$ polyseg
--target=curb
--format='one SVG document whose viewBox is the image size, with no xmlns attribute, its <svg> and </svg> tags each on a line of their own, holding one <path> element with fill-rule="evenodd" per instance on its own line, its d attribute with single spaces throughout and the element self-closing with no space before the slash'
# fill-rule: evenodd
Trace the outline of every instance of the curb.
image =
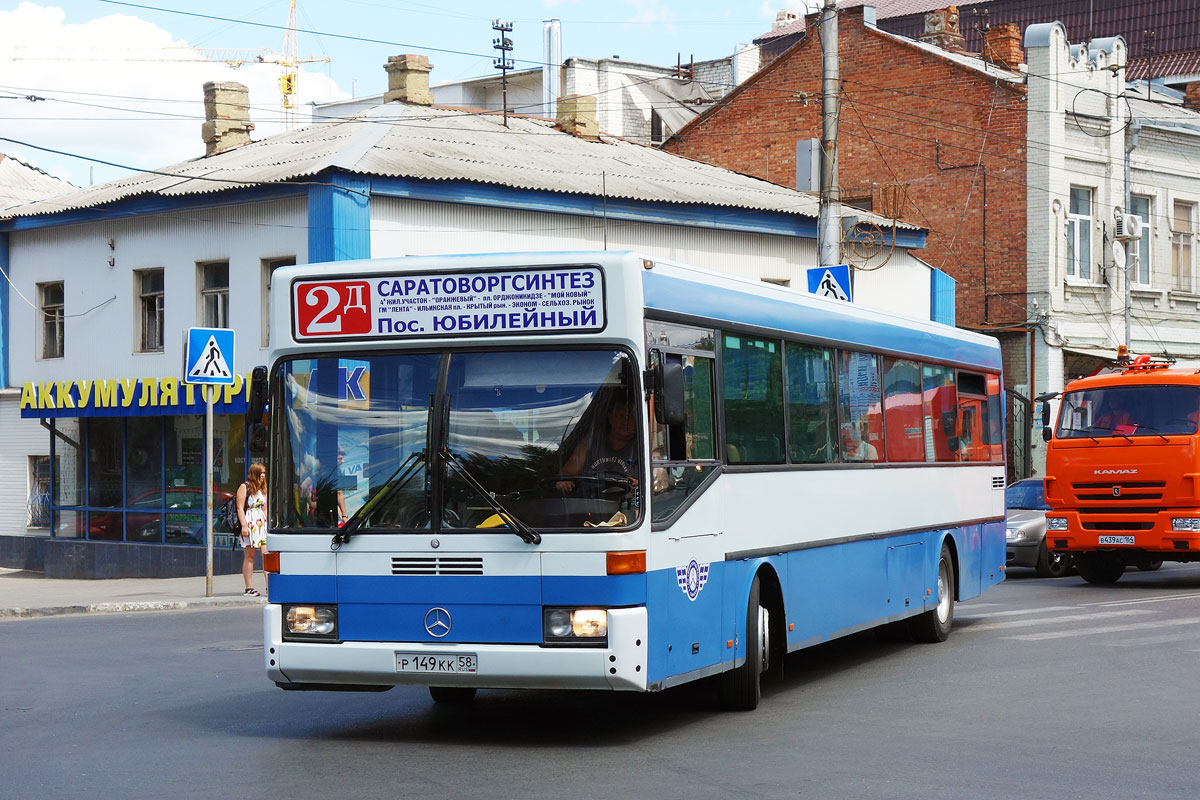
<svg viewBox="0 0 1200 800">
<path fill-rule="evenodd" d="M 77 614 L 96 614 L 178 610 L 186 609 L 240 606 L 265 605 L 268 600 L 264 597 L 256 598 L 229 597 L 225 598 L 205 598 L 194 600 L 165 601 L 113 602 L 96 603 L 87 605 L 74 605 L 33 608 L 21 607 L 0 608 L 0 619 L 31 618 Z"/>
</svg>

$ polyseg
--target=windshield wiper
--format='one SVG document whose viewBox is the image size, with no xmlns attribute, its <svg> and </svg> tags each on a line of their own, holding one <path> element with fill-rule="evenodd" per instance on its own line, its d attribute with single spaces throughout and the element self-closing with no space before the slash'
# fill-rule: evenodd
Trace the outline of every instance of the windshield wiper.
<svg viewBox="0 0 1200 800">
<path fill-rule="evenodd" d="M 370 514 L 372 510 L 380 506 L 391 494 L 396 487 L 405 484 L 411 476 L 413 470 L 425 462 L 425 450 L 420 450 L 412 453 L 403 461 L 387 480 L 382 488 L 350 517 L 334 535 L 332 539 L 331 545 L 336 546 L 348 542 L 351 536 Z"/>
<path fill-rule="evenodd" d="M 446 448 L 439 452 L 444 462 L 473 489 L 479 494 L 495 513 L 503 519 L 524 542 L 531 544 L 538 544 L 542 541 L 540 534 L 531 527 L 519 519 L 503 506 L 468 470 L 459 457 Z"/>
</svg>

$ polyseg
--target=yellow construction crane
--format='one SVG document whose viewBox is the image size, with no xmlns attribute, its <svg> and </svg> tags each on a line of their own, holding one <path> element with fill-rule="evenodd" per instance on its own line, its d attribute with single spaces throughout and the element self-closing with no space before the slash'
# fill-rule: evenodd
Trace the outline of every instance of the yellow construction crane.
<svg viewBox="0 0 1200 800">
<path fill-rule="evenodd" d="M 287 29 L 285 33 L 282 53 L 267 49 L 255 50 L 228 48 L 175 47 L 155 48 L 69 48 L 25 46 L 15 45 L 7 55 L 0 52 L 0 60 L 123 62 L 173 62 L 222 63 L 231 68 L 236 69 L 246 64 L 272 63 L 280 65 L 281 75 L 279 80 L 281 117 L 284 129 L 290 131 L 296 124 L 297 65 L 305 63 L 330 62 L 330 56 L 300 58 L 297 54 L 296 0 L 289 0 L 290 4 Z"/>
</svg>

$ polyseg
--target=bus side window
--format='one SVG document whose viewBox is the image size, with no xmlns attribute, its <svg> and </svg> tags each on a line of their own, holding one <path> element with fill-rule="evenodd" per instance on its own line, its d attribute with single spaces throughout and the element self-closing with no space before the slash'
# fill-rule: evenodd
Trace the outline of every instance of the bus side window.
<svg viewBox="0 0 1200 800">
<path fill-rule="evenodd" d="M 683 369 L 685 420 L 681 425 L 668 425 L 658 421 L 655 414 L 650 414 L 651 436 L 651 513 L 653 522 L 667 519 L 700 487 L 716 467 L 716 425 L 714 403 L 714 359 L 705 355 L 660 353 L 665 361 L 679 364 Z"/>
</svg>

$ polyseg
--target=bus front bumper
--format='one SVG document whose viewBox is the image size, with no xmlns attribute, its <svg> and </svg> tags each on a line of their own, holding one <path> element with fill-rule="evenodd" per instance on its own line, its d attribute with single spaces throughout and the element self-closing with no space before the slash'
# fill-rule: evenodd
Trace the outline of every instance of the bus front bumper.
<svg viewBox="0 0 1200 800">
<path fill-rule="evenodd" d="M 645 607 L 608 609 L 608 644 L 604 647 L 578 647 L 498 644 L 385 642 L 307 642 L 283 641 L 282 610 L 279 604 L 268 604 L 264 609 L 264 657 L 268 677 L 285 688 L 304 689 L 366 687 L 387 687 L 401 685 L 491 688 L 553 688 L 645 691 L 647 686 L 647 617 Z M 397 653 L 420 654 L 446 658 L 475 655 L 477 664 L 475 673 L 409 672 L 399 670 Z"/>
</svg>

